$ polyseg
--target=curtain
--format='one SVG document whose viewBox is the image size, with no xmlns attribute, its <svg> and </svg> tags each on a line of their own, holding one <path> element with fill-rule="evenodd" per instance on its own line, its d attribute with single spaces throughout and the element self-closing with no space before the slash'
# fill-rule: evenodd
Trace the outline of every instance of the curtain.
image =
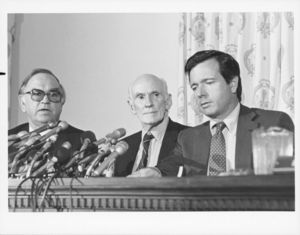
<svg viewBox="0 0 300 235">
<path fill-rule="evenodd" d="M 242 103 L 250 107 L 256 107 L 265 109 L 285 111 L 294 119 L 294 21 L 293 12 L 260 12 L 258 13 L 183 13 L 180 20 L 179 29 L 179 65 L 178 92 L 177 90 L 178 108 L 177 112 L 179 121 L 190 126 L 194 126 L 202 123 L 207 118 L 199 111 L 197 101 L 194 96 L 188 84 L 188 79 L 184 73 L 184 67 L 186 60 L 196 52 L 202 50 L 213 49 L 223 51 L 233 56 L 239 63 L 241 72 L 242 86 L 243 90 L 242 95 Z"/>
<path fill-rule="evenodd" d="M 15 15 L 13 14 L 8 14 L 8 25 L 7 30 L 8 30 L 7 34 L 8 40 L 7 38 L 8 48 L 8 65 L 7 69 L 8 73 L 7 72 L 8 82 L 8 86 L 9 88 L 11 87 L 12 75 L 11 70 L 12 72 L 12 53 L 13 47 L 15 40 L 16 28 Z M 11 107 L 10 96 L 11 89 L 9 89 L 8 90 L 8 116 L 9 114 L 8 120 L 12 120 L 10 118 L 11 110 L 10 112 Z"/>
</svg>

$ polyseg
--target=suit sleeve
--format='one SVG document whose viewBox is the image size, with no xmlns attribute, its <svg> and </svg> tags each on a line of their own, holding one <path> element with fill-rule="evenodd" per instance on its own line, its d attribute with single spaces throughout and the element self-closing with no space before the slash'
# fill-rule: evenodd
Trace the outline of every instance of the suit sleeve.
<svg viewBox="0 0 300 235">
<path fill-rule="evenodd" d="M 280 116 L 279 122 L 279 126 L 288 130 L 294 132 L 294 124 L 292 120 L 288 114 L 282 112 Z"/>
<path fill-rule="evenodd" d="M 178 172 L 180 166 L 183 165 L 182 156 L 182 152 L 180 144 L 177 143 L 173 151 L 171 151 L 171 153 L 158 163 L 156 167 L 161 171 L 162 176 L 177 176 Z"/>
<path fill-rule="evenodd" d="M 181 131 L 178 135 L 178 136 L 174 149 L 170 151 L 170 153 L 160 161 L 158 163 L 156 167 L 161 171 L 163 177 L 164 176 L 177 176 L 178 172 L 180 166 L 183 166 L 183 152 L 182 145 L 180 140 L 182 135 L 182 133 Z"/>
</svg>

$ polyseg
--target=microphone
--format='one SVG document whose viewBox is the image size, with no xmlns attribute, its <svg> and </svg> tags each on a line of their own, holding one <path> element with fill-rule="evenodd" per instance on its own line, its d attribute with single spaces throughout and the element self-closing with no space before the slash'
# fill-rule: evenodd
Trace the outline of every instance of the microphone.
<svg viewBox="0 0 300 235">
<path fill-rule="evenodd" d="M 92 154 L 91 154 L 87 156 L 83 159 L 78 162 L 78 168 L 77 166 L 78 171 L 82 173 L 87 165 L 91 162 L 97 157 L 99 153 L 94 153 Z"/>
<path fill-rule="evenodd" d="M 110 142 L 107 143 L 101 144 L 99 149 L 97 153 L 93 153 L 89 155 L 82 158 L 83 159 L 78 158 L 79 162 L 78 163 L 78 168 L 79 172 L 83 172 L 85 166 L 89 165 L 89 169 L 87 169 L 88 173 L 92 167 L 93 168 L 95 164 L 96 164 L 100 161 L 102 157 L 110 153 L 112 151 L 110 150 L 112 146 Z"/>
<path fill-rule="evenodd" d="M 96 141 L 96 139 L 95 134 L 91 131 L 86 131 L 82 133 L 80 138 L 83 145 L 86 144 L 86 145 L 92 142 Z M 85 143 L 86 142 L 88 143 Z"/>
<path fill-rule="evenodd" d="M 30 136 L 22 141 L 21 141 L 17 143 L 10 144 L 12 150 L 13 149 L 17 149 L 25 145 L 29 145 L 26 143 L 31 141 L 30 139 L 37 136 L 41 137 L 40 135 L 36 133 L 32 133 L 31 135 L 30 133 Z M 24 132 L 19 132 L 22 133 Z M 32 142 L 31 144 L 33 144 Z"/>
<path fill-rule="evenodd" d="M 110 154 L 113 150 L 112 150 L 113 148 L 110 143 L 105 145 L 105 148 L 102 148 L 98 154 L 93 160 L 91 164 L 89 166 L 87 170 L 85 175 L 86 177 L 90 176 L 91 173 L 96 165 L 101 161 L 102 157 L 108 155 L 106 154 Z"/>
<path fill-rule="evenodd" d="M 122 137 L 126 134 L 126 130 L 123 128 L 119 128 L 108 134 L 105 137 L 98 140 L 90 143 L 86 145 L 84 142 L 79 152 L 74 153 L 73 156 L 77 156 L 76 157 L 72 159 L 70 163 L 67 164 L 68 167 L 72 166 L 77 160 L 80 160 L 79 164 L 78 162 L 79 167 L 79 171 L 83 171 L 84 166 L 86 166 L 89 162 L 94 160 L 95 159 L 95 155 L 94 154 L 87 156 L 89 157 L 84 157 L 84 153 L 83 153 L 89 146 L 94 145 L 99 145 L 99 151 L 101 155 L 97 158 L 99 159 L 106 154 L 111 153 L 107 151 L 111 148 L 111 144 L 118 141 L 116 140 Z"/>
<path fill-rule="evenodd" d="M 20 153 L 26 157 L 22 157 L 22 158 L 16 155 L 17 157 L 13 162 L 8 164 L 8 167 L 9 175 L 13 175 L 17 173 L 19 170 L 19 169 L 25 161 L 29 158 L 33 159 L 31 158 L 36 154 L 37 150 L 31 150 L 27 152 L 26 155 L 24 154 L 26 153 Z"/>
<path fill-rule="evenodd" d="M 69 168 L 70 167 L 79 160 L 84 158 L 84 153 L 85 151 L 92 142 L 96 141 L 96 139 L 95 134 L 91 131 L 84 131 L 86 132 L 82 133 L 80 138 L 82 143 L 82 145 L 79 151 L 75 151 L 73 154 L 73 158 L 65 165 L 65 169 Z"/>
<path fill-rule="evenodd" d="M 53 127 L 57 126 L 57 123 L 59 122 L 50 122 L 46 124 L 28 133 L 24 135 L 18 136 L 18 140 L 17 141 L 25 140 L 25 139 L 30 137 L 30 135 L 34 133 L 38 134 L 48 129 L 55 128 Z"/>
<path fill-rule="evenodd" d="M 14 143 L 18 140 L 21 140 L 22 137 L 26 135 L 27 136 L 29 137 L 29 133 L 26 131 L 21 131 L 16 134 L 10 135 L 8 137 L 8 141 Z"/>
<path fill-rule="evenodd" d="M 113 132 L 108 134 L 103 138 L 102 138 L 95 142 L 92 142 L 96 145 L 98 145 L 109 142 L 117 142 L 115 141 L 124 136 L 125 136 L 126 132 L 127 131 L 123 128 L 119 128 L 113 131 Z"/>
<path fill-rule="evenodd" d="M 109 141 L 105 143 L 100 145 L 98 151 L 99 153 L 93 161 L 88 168 L 86 172 L 86 177 L 90 176 L 90 174 L 93 170 L 96 165 L 100 162 L 102 158 L 108 154 L 109 154 L 113 151 L 114 151 L 115 146 L 112 145 L 110 141 Z M 118 141 L 114 139 L 112 139 L 115 141 Z"/>
<path fill-rule="evenodd" d="M 78 159 L 82 159 L 84 157 L 84 153 L 87 148 L 92 145 L 92 143 L 96 141 L 96 139 L 95 134 L 91 131 L 87 131 L 85 132 L 81 135 L 82 145 L 78 153 L 77 152 L 78 158 Z M 74 154 L 73 156 L 75 156 Z"/>
<path fill-rule="evenodd" d="M 73 156 L 77 156 L 75 158 L 71 159 L 71 162 L 67 163 L 66 168 L 68 168 L 72 166 L 77 160 L 79 160 L 78 164 L 78 168 L 79 172 L 83 172 L 83 170 L 87 164 L 88 165 L 92 160 L 94 162 L 89 166 L 89 170 L 91 166 L 93 168 L 95 164 L 99 162 L 103 156 L 110 153 L 109 150 L 111 148 L 111 144 L 115 142 L 126 134 L 126 130 L 123 128 L 119 128 L 108 134 L 105 137 L 87 144 L 88 143 L 83 143 L 83 144 L 79 152 L 74 153 Z M 84 157 L 84 151 L 92 145 L 96 145 L 96 146 L 100 145 L 99 150 L 99 155 L 98 153 L 89 155 L 86 157 Z"/>
<path fill-rule="evenodd" d="M 48 141 L 43 145 L 41 149 L 37 151 L 33 158 L 31 162 L 28 170 L 26 176 L 27 179 L 30 175 L 35 162 L 47 151 L 56 140 L 57 139 L 57 135 L 54 135 L 50 137 Z"/>
<path fill-rule="evenodd" d="M 58 164 L 62 165 L 61 166 L 67 163 L 70 159 L 72 155 L 72 150 L 71 152 L 72 144 L 68 141 L 67 141 L 62 144 L 61 148 L 59 148 L 56 152 L 55 156 L 57 156 L 58 160 Z"/>
<path fill-rule="evenodd" d="M 47 163 L 43 165 L 31 174 L 33 175 L 31 176 L 37 177 L 41 176 L 47 172 L 51 171 L 52 168 L 54 170 L 55 165 L 59 166 L 65 164 L 69 159 L 71 155 L 71 148 L 72 146 L 70 142 L 67 141 L 62 144 L 62 145 L 56 152 L 56 153 L 52 158 L 51 157 Z"/>
<path fill-rule="evenodd" d="M 65 121 L 61 121 L 58 126 L 50 131 L 44 135 L 42 136 L 34 132 L 30 135 L 28 139 L 30 140 L 32 136 L 33 136 L 37 135 L 38 137 L 31 140 L 33 140 L 35 141 L 30 143 L 32 144 L 27 144 L 27 142 L 26 141 L 24 145 L 26 146 L 27 150 L 38 146 L 42 143 L 46 142 L 48 138 L 49 138 L 53 135 L 58 134 L 61 130 L 65 130 L 68 126 L 68 125 Z M 40 143 L 34 146 L 33 144 L 37 141 L 40 141 Z M 20 142 L 18 147 L 22 146 L 20 147 L 22 148 L 23 145 L 20 145 Z M 22 149 L 19 149 L 17 152 L 21 151 Z M 52 124 L 47 125 L 50 126 L 52 126 Z"/>
<path fill-rule="evenodd" d="M 17 151 L 10 153 L 9 154 L 9 162 L 15 161 L 19 159 L 22 155 L 26 153 L 27 149 L 28 151 L 31 145 L 32 146 L 41 136 L 35 133 L 33 133 L 30 138 L 28 138 L 24 145 L 21 146 Z"/>
<path fill-rule="evenodd" d="M 30 166 L 28 165 L 30 164 L 20 164 L 18 167 L 18 172 L 11 176 L 17 176 L 19 178 L 25 178 L 26 176 L 26 174 Z M 50 155 L 48 151 L 46 154 L 44 154 L 42 159 L 35 162 L 33 168 L 34 169 L 36 169 L 40 167 L 44 164 L 45 164 Z M 37 152 L 34 149 L 32 153 L 30 150 L 32 157 L 35 154 L 34 151 Z"/>
<path fill-rule="evenodd" d="M 10 149 L 12 146 L 12 150 L 18 148 L 23 145 L 24 145 L 24 142 L 28 141 L 26 140 L 32 137 L 32 135 L 35 135 L 40 133 L 50 128 L 52 128 L 56 126 L 57 124 L 57 122 L 49 122 L 49 123 L 36 129 L 35 130 L 28 133 L 27 131 L 22 131 L 17 134 L 18 135 L 13 135 L 9 136 L 9 142 L 10 140 L 9 147 Z"/>
<path fill-rule="evenodd" d="M 125 136 L 126 132 L 127 131 L 123 128 L 119 128 L 113 131 L 113 132 L 106 135 L 107 140 L 110 141 L 114 139 L 117 140 L 122 137 Z"/>
<path fill-rule="evenodd" d="M 126 134 L 126 130 L 124 128 L 121 128 L 117 129 L 111 133 L 107 134 L 103 139 L 106 141 L 101 140 L 101 139 L 97 141 L 97 145 L 99 145 L 98 150 L 98 152 L 105 153 L 110 153 L 110 152 L 112 145 L 113 144 L 117 143 L 118 139 L 122 137 Z M 102 142 L 100 145 L 99 142 Z"/>
<path fill-rule="evenodd" d="M 126 141 L 121 141 L 116 144 L 115 149 L 109 156 L 105 158 L 103 162 L 98 166 L 94 172 L 93 170 L 92 176 L 98 176 L 114 162 L 118 156 L 122 155 L 128 150 L 129 146 Z"/>
<path fill-rule="evenodd" d="M 38 151 L 37 149 L 31 149 L 33 150 L 29 150 L 26 155 L 22 158 L 18 160 L 17 165 L 18 166 L 23 164 L 28 165 L 28 163 L 32 161 L 33 157 L 35 156 Z"/>
<path fill-rule="evenodd" d="M 41 137 L 40 141 L 42 142 L 46 140 L 51 136 L 57 134 L 61 131 L 66 129 L 68 127 L 68 123 L 64 121 L 61 121 L 58 125 L 58 126 L 54 128 L 50 131 Z"/>
</svg>

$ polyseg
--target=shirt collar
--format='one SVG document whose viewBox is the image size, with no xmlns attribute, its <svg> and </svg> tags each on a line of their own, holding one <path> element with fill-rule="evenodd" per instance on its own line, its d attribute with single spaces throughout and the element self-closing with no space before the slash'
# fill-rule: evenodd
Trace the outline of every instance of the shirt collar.
<svg viewBox="0 0 300 235">
<path fill-rule="evenodd" d="M 150 130 L 151 134 L 153 135 L 156 140 L 158 140 L 162 138 L 163 137 L 167 127 L 169 120 L 169 119 L 168 115 L 166 115 L 163 120 L 160 124 L 154 127 Z M 143 129 L 142 130 L 142 139 L 143 137 L 147 132 L 147 130 Z"/>
<path fill-rule="evenodd" d="M 237 128 L 237 122 L 240 110 L 240 104 L 239 102 L 236 106 L 228 116 L 223 120 L 222 120 L 226 125 L 226 127 L 230 133 L 235 133 Z M 221 121 L 219 120 L 210 119 L 210 129 L 212 132 L 212 127 L 217 123 Z"/>
<path fill-rule="evenodd" d="M 52 130 L 50 129 L 46 129 L 45 131 L 38 133 L 42 136 L 46 134 Z M 29 133 L 34 131 L 34 130 L 30 125 L 29 123 Z"/>
</svg>

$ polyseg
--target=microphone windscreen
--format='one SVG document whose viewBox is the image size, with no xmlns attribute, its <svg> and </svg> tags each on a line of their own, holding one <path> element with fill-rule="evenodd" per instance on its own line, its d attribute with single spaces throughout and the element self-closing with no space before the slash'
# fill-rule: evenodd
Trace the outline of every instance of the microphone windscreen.
<svg viewBox="0 0 300 235">
<path fill-rule="evenodd" d="M 17 141 L 21 140 L 22 136 L 28 135 L 28 132 L 26 131 L 21 131 L 16 134 L 13 134 L 8 136 L 8 141 Z"/>
<path fill-rule="evenodd" d="M 91 131 L 86 131 L 82 133 L 80 137 L 81 141 L 82 144 L 85 139 L 89 139 L 91 141 L 89 142 L 93 142 L 96 141 L 96 137 L 94 133 Z"/>
<path fill-rule="evenodd" d="M 128 143 L 124 141 L 121 141 L 117 143 L 115 147 L 115 151 L 118 152 L 119 155 L 121 155 L 125 153 L 129 148 L 129 147 Z"/>
<path fill-rule="evenodd" d="M 23 131 L 18 132 L 16 135 L 20 138 L 23 136 L 27 135 L 28 133 L 28 132 L 23 130 Z"/>
<path fill-rule="evenodd" d="M 58 162 L 57 160 L 57 164 L 62 165 L 68 162 L 71 158 L 71 148 L 72 146 L 70 142 L 66 141 L 67 142 L 64 142 L 60 148 L 58 148 L 55 154 L 55 157 L 56 155 Z"/>
<path fill-rule="evenodd" d="M 103 173 L 103 171 L 109 167 L 116 159 L 118 157 L 121 155 L 122 155 L 127 151 L 129 147 L 128 143 L 124 141 L 121 141 L 117 143 L 113 152 L 108 156 L 104 159 L 104 160 L 97 168 L 92 174 L 94 176 L 98 176 Z"/>
<path fill-rule="evenodd" d="M 62 146 L 64 149 L 70 150 L 72 147 L 71 143 L 68 141 L 67 141 L 63 143 Z"/>
<path fill-rule="evenodd" d="M 57 127 L 59 131 L 67 129 L 69 125 L 66 121 L 61 121 L 58 125 Z"/>
<path fill-rule="evenodd" d="M 26 155 L 23 160 L 29 162 L 31 161 L 37 152 L 39 150 L 35 149 L 31 149 Z"/>
<path fill-rule="evenodd" d="M 58 122 L 49 122 L 48 124 L 48 128 L 53 128 L 57 126 L 58 124 Z"/>
<path fill-rule="evenodd" d="M 125 136 L 126 132 L 127 131 L 123 128 L 119 128 L 115 130 L 111 133 L 106 135 L 106 138 L 111 139 L 118 139 L 124 136 Z"/>
</svg>

